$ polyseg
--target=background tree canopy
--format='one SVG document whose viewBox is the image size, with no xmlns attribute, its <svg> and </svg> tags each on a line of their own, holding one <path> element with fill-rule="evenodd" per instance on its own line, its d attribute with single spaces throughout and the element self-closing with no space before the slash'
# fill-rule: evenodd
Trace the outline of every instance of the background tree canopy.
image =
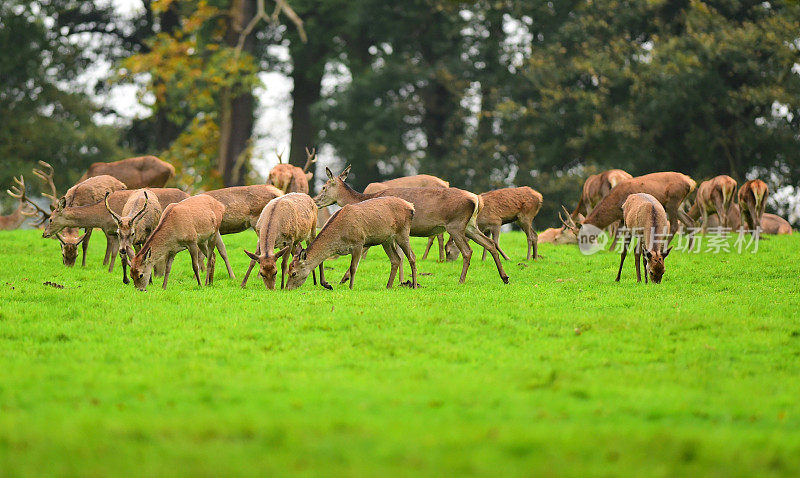
<svg viewBox="0 0 800 478">
<path fill-rule="evenodd" d="M 538 227 L 554 222 L 557 207 L 575 204 L 582 179 L 591 172 L 616 166 L 635 174 L 666 170 L 682 171 L 699 180 L 724 172 L 739 180 L 759 174 L 773 188 L 798 185 L 800 166 L 800 5 L 797 1 L 601 0 L 534 1 L 376 0 L 313 0 L 265 1 L 267 18 L 260 17 L 257 0 L 130 0 L 139 7 L 133 15 L 121 16 L 104 1 L 8 1 L 0 6 L 0 150 L 5 166 L 0 173 L 4 184 L 39 158 L 52 162 L 61 173 L 59 187 L 66 187 L 93 161 L 108 161 L 135 154 L 157 154 L 177 165 L 180 186 L 194 189 L 261 181 L 250 167 L 257 92 L 261 72 L 282 72 L 292 80 L 290 162 L 303 165 L 303 146 L 331 146 L 339 165 L 352 164 L 354 186 L 418 171 L 437 175 L 477 193 L 505 185 L 531 185 L 546 196 Z M 134 84 L 151 114 L 131 121 L 107 121 L 115 112 L 100 109 L 96 100 L 121 84 Z M 90 65 L 102 60 L 114 66 L 92 92 L 82 87 L 80 79 Z M 781 213 L 796 205 L 797 190 L 785 189 L 771 205 Z"/>
</svg>

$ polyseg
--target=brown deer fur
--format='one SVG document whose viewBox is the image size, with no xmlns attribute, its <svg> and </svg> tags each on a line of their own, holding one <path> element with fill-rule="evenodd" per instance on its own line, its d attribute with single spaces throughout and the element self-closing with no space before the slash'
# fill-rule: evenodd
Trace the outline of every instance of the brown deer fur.
<svg viewBox="0 0 800 478">
<path fill-rule="evenodd" d="M 18 199 L 18 206 L 10 215 L 0 216 L 0 230 L 13 230 L 18 228 L 25 222 L 29 215 L 23 213 L 28 211 L 26 197 L 23 193 L 18 196 L 10 190 L 7 190 L 8 194 Z M 24 177 L 23 179 L 20 181 L 24 181 Z"/>
<path fill-rule="evenodd" d="M 720 175 L 701 183 L 698 188 L 694 204 L 687 213 L 693 220 L 703 217 L 702 228 L 703 235 L 706 233 L 708 223 L 707 218 L 714 213 L 719 213 L 723 218 L 723 227 L 729 227 L 727 220 L 729 210 L 735 195 L 737 183 L 732 177 L 725 175 Z"/>
<path fill-rule="evenodd" d="M 577 237 L 572 230 L 568 229 L 565 226 L 560 228 L 549 228 L 538 234 L 538 243 L 549 243 L 557 245 L 573 244 L 577 244 Z"/>
<path fill-rule="evenodd" d="M 121 262 L 123 275 L 123 283 L 128 285 L 127 267 L 139 249 L 156 227 L 162 214 L 162 208 L 156 195 L 146 189 L 141 189 L 134 192 L 128 199 L 119 215 L 108 206 L 107 195 L 104 202 L 109 213 L 117 225 L 118 254 Z"/>
<path fill-rule="evenodd" d="M 312 198 L 306 194 L 300 193 L 291 193 L 274 199 L 264 207 L 256 226 L 259 237 L 255 254 L 245 250 L 246 255 L 251 259 L 250 265 L 240 287 L 245 287 L 250 273 L 255 264 L 259 263 L 259 274 L 262 278 L 266 288 L 270 290 L 275 288 L 277 269 L 277 260 L 283 256 L 281 268 L 281 289 L 284 289 L 287 265 L 290 257 L 295 249 L 302 241 L 306 241 L 307 245 L 316 237 L 317 221 L 317 208 Z M 331 288 L 324 280 L 323 264 L 319 264 L 320 283 L 327 288 Z M 273 250 L 277 248 L 281 250 L 277 253 Z"/>
<path fill-rule="evenodd" d="M 769 193 L 768 187 L 764 181 L 756 179 L 745 182 L 740 188 L 738 192 L 738 203 L 742 220 L 741 226 L 749 230 L 756 230 L 756 225 L 760 225 Z"/>
<path fill-rule="evenodd" d="M 504 258 L 508 259 L 499 246 L 500 227 L 504 224 L 516 222 L 526 235 L 528 247 L 527 254 L 527 260 L 537 257 L 537 235 L 532 226 L 532 222 L 542 206 L 542 195 L 538 192 L 527 186 L 522 187 L 505 188 L 484 193 L 480 195 L 484 205 L 477 217 L 477 225 L 479 229 L 490 237 L 500 253 Z M 447 246 L 448 260 L 454 260 L 458 255 L 458 251 L 449 240 Z M 482 260 L 484 260 L 486 252 L 484 249 Z"/>
<path fill-rule="evenodd" d="M 306 249 L 296 256 L 290 265 L 287 289 L 295 289 L 303 284 L 309 274 L 317 267 L 322 267 L 323 261 L 334 255 L 352 255 L 349 270 L 350 289 L 352 289 L 355 273 L 364 248 L 381 244 L 391 261 L 391 271 L 386 288 L 392 287 L 397 270 L 402 260 L 396 249 L 397 244 L 408 259 L 412 270 L 412 287 L 417 287 L 415 254 L 411 248 L 409 236 L 415 214 L 415 208 L 411 203 L 396 197 L 389 196 L 371 199 L 347 205 L 335 212 L 317 236 Z"/>
<path fill-rule="evenodd" d="M 793 234 L 793 229 L 790 223 L 785 219 L 776 215 L 768 213 L 763 213 L 761 221 L 761 228 L 763 233 L 773 235 L 778 235 Z M 739 206 L 735 203 L 730 206 L 728 217 L 728 227 L 734 230 L 740 229 L 741 220 Z M 718 214 L 711 214 L 708 219 L 708 227 L 722 227 Z"/>
<path fill-rule="evenodd" d="M 613 169 L 589 176 L 584 183 L 581 196 L 578 204 L 572 215 L 572 219 L 577 219 L 578 214 L 588 215 L 591 211 L 616 185 L 625 180 L 632 178 L 632 175 L 621 169 Z"/>
<path fill-rule="evenodd" d="M 125 183 L 129 189 L 152 188 L 163 188 L 170 178 L 174 176 L 175 170 L 172 165 L 154 156 L 144 156 L 129 158 L 110 163 L 99 162 L 93 163 L 80 181 L 100 175 L 110 175 Z"/>
<path fill-rule="evenodd" d="M 313 172 L 309 172 L 310 166 L 317 161 L 315 160 L 316 150 L 309 151 L 306 147 L 307 159 L 305 166 L 302 168 L 288 164 L 284 164 L 280 163 L 272 168 L 268 176 L 267 184 L 276 187 L 285 193 L 298 192 L 308 194 L 310 190 L 309 183 L 313 176 Z M 278 154 L 279 163 L 281 160 L 281 154 Z"/>
<path fill-rule="evenodd" d="M 131 269 L 131 276 L 137 289 L 144 291 L 149 283 L 155 264 L 165 261 L 164 279 L 162 288 L 166 289 L 169 275 L 174 257 L 179 252 L 187 248 L 190 252 L 194 274 L 198 284 L 201 285 L 200 274 L 201 251 L 208 259 L 205 285 L 213 284 L 215 260 L 215 250 L 222 242 L 219 230 L 223 218 L 225 206 L 214 198 L 204 194 L 200 194 L 188 198 L 178 203 L 171 204 L 166 207 L 156 228 L 133 259 Z M 218 250 L 223 259 L 227 263 L 227 256 L 224 246 Z"/>
<path fill-rule="evenodd" d="M 64 228 L 62 231 L 55 235 L 61 246 L 62 258 L 62 263 L 68 267 L 73 267 L 77 259 L 78 253 L 78 247 L 85 241 L 89 234 L 88 232 L 81 235 L 79 228 L 73 228 Z"/>
<path fill-rule="evenodd" d="M 52 214 L 43 234 L 43 237 L 51 237 L 68 227 L 77 227 L 91 229 L 100 227 L 110 240 L 111 251 L 118 251 L 118 246 L 116 235 L 117 225 L 107 210 L 103 200 L 93 204 L 84 206 L 70 206 L 55 210 Z M 157 198 L 159 203 L 163 206 L 179 201 L 190 196 L 186 193 L 176 188 L 153 188 L 150 189 Z M 129 197 L 134 194 L 137 190 L 121 190 L 111 193 L 108 197 L 108 201 L 112 210 L 121 212 Z M 112 254 L 109 263 L 109 272 L 113 271 L 116 254 Z"/>
<path fill-rule="evenodd" d="M 392 188 L 372 194 L 363 194 L 354 190 L 344 182 L 349 171 L 349 166 L 337 177 L 326 167 L 326 173 L 329 179 L 314 200 L 319 208 L 335 203 L 342 206 L 359 202 L 376 197 L 392 196 L 401 198 L 413 204 L 415 209 L 410 234 L 416 237 L 427 237 L 445 232 L 450 233 L 463 256 L 462 270 L 459 282 L 464 283 L 469 266 L 472 252 L 467 239 L 471 239 L 489 250 L 493 257 L 499 274 L 504 283 L 508 283 L 508 277 L 504 270 L 494 243 L 477 228 L 476 219 L 483 205 L 483 200 L 475 194 L 455 188 Z"/>
<path fill-rule="evenodd" d="M 672 248 L 666 250 L 667 236 L 670 227 L 664 207 L 656 198 L 649 194 L 643 193 L 636 193 L 628 196 L 623 205 L 624 224 L 628 230 L 623 242 L 623 247 L 619 270 L 615 281 L 619 281 L 627 250 L 634 234 L 638 235 L 640 241 L 635 250 L 635 264 L 638 282 L 641 282 L 640 258 L 643 252 L 645 257 L 645 283 L 649 277 L 652 282 L 660 283 L 665 270 L 664 261 Z"/>
<path fill-rule="evenodd" d="M 264 207 L 273 199 L 283 194 L 278 188 L 268 185 L 261 184 L 248 186 L 238 186 L 209 191 L 205 193 L 222 203 L 225 207 L 224 217 L 219 233 L 223 235 L 241 232 L 250 228 L 254 229 Z"/>
</svg>

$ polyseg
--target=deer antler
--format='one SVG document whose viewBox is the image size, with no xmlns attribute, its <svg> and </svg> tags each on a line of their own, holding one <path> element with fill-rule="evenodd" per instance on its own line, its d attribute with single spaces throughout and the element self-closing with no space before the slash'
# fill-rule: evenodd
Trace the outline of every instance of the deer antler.
<svg viewBox="0 0 800 478">
<path fill-rule="evenodd" d="M 284 150 L 279 153 L 276 147 L 275 153 L 278 159 L 280 165 L 281 163 L 282 165 L 282 156 L 285 151 L 286 150 Z"/>
<path fill-rule="evenodd" d="M 577 235 L 579 232 L 579 228 L 571 217 L 570 213 L 566 209 L 562 204 L 563 211 L 566 215 L 566 220 L 559 211 L 559 217 L 563 225 Z"/>
<path fill-rule="evenodd" d="M 137 212 L 133 217 L 131 221 L 132 224 L 136 222 L 140 217 L 142 215 L 143 215 L 147 207 L 149 199 L 146 191 L 144 191 L 145 202 L 140 211 Z"/>
<path fill-rule="evenodd" d="M 49 213 L 45 211 L 27 197 L 26 192 L 26 187 L 24 181 L 24 177 L 20 176 L 19 178 L 14 177 L 13 179 L 17 186 L 14 186 L 6 192 L 11 196 L 17 199 L 31 207 L 33 207 L 33 211 L 21 211 L 22 214 L 29 217 L 34 217 L 41 214 L 41 219 L 34 223 L 37 226 L 41 225 L 50 217 Z"/>
<path fill-rule="evenodd" d="M 316 148 L 312 148 L 310 151 L 306 146 L 305 151 L 307 155 L 307 159 L 304 168 L 303 166 L 303 171 L 304 173 L 308 172 L 308 171 L 312 164 L 313 164 L 317 161 L 316 156 Z"/>
<path fill-rule="evenodd" d="M 111 194 L 107 191 L 104 198 L 104 202 L 107 209 L 115 221 L 118 225 L 121 223 L 121 217 L 113 211 L 110 207 L 108 203 L 108 196 Z"/>
<path fill-rule="evenodd" d="M 58 196 L 56 187 L 53 180 L 54 170 L 52 166 L 48 163 L 40 160 L 39 163 L 47 172 L 42 169 L 34 169 L 33 173 L 48 185 L 52 191 L 51 194 L 43 193 L 41 194 L 51 200 L 51 204 L 54 210 L 56 204 L 58 201 Z"/>
</svg>

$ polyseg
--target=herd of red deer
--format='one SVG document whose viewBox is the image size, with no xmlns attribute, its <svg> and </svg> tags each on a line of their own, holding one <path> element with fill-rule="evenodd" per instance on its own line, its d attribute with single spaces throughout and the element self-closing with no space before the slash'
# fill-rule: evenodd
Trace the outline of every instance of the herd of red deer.
<svg viewBox="0 0 800 478">
<path fill-rule="evenodd" d="M 422 259 L 426 258 L 435 238 L 439 238 L 439 261 L 462 259 L 460 282 L 464 283 L 472 255 L 471 239 L 491 254 L 502 282 L 509 283 L 500 257 L 509 258 L 499 247 L 500 227 L 515 222 L 527 235 L 527 260 L 538 258 L 537 243 L 575 244 L 583 224 L 609 230 L 615 238 L 618 226 L 626 227 L 617 282 L 635 230 L 643 232 L 635 252 L 637 280 L 641 281 L 640 261 L 644 255 L 645 281 L 660 282 L 664 273 L 664 260 L 672 249 L 666 247 L 681 223 L 691 228 L 701 216 L 703 234 L 709 226 L 762 231 L 768 234 L 792 234 L 792 228 L 782 217 L 764 213 L 768 192 L 767 184 L 758 179 L 745 182 L 736 193 L 737 182 L 729 176 L 718 176 L 699 184 L 682 173 L 662 172 L 635 177 L 618 168 L 588 177 L 575 210 L 561 217 L 563 227 L 548 229 L 537 235 L 531 223 L 542 205 L 542 195 L 529 187 L 513 187 L 477 194 L 451 187 L 448 182 L 430 175 L 416 175 L 368 185 L 362 194 L 346 184 L 350 166 L 336 176 L 326 167 L 327 180 L 316 197 L 309 196 L 310 167 L 316 162 L 316 151 L 306 149 L 307 161 L 303 168 L 283 163 L 280 155 L 265 184 L 224 188 L 191 196 L 180 189 L 163 187 L 176 173 L 171 165 L 151 155 L 108 163 L 94 163 L 77 184 L 59 198 L 53 179 L 54 169 L 44 161 L 34 173 L 51 191 L 43 195 L 51 201 L 49 212 L 27 197 L 24 179 L 20 176 L 8 193 L 19 200 L 19 207 L 9 216 L 0 216 L 0 229 L 16 229 L 29 217 L 37 217 L 36 226 L 44 226 L 43 237 L 55 237 L 61 245 L 63 264 L 73 266 L 82 247 L 82 266 L 86 265 L 86 252 L 93 229 L 101 229 L 107 238 L 104 262 L 112 272 L 117 254 L 121 260 L 124 284 L 129 284 L 127 268 L 136 288 L 144 291 L 155 275 L 162 275 L 165 289 L 175 254 L 188 248 L 197 284 L 201 284 L 200 271 L 206 271 L 205 285 L 213 283 L 216 250 L 221 255 L 230 278 L 234 278 L 222 236 L 251 229 L 259 235 L 255 252 L 245 251 L 251 262 L 240 286 L 244 287 L 255 265 L 267 289 L 275 289 L 278 263 L 281 258 L 281 288 L 296 289 L 319 269 L 319 284 L 328 289 L 322 262 L 336 255 L 351 255 L 350 266 L 341 281 L 351 288 L 359 262 L 370 246 L 382 245 L 391 262 L 391 270 L 387 287 L 392 287 L 398 270 L 403 283 L 402 255 L 408 259 L 411 269 L 410 287 L 418 287 L 416 261 L 409 236 L 430 238 Z M 682 206 L 696 187 L 696 199 L 686 213 Z M 336 203 L 342 207 L 330 216 L 326 207 Z M 654 233 L 668 234 L 669 240 L 654 240 Z M 443 234 L 451 236 L 445 245 Z"/>
</svg>

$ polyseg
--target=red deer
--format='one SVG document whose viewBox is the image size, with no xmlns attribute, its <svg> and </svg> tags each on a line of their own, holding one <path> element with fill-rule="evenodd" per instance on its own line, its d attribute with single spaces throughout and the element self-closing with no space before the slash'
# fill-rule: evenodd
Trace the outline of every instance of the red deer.
<svg viewBox="0 0 800 478">
<path fill-rule="evenodd" d="M 584 183 L 581 196 L 578 204 L 572 215 L 573 220 L 577 220 L 578 214 L 588 215 L 591 211 L 616 185 L 625 180 L 634 177 L 622 169 L 611 169 L 598 174 L 590 175 Z"/>
<path fill-rule="evenodd" d="M 259 273 L 267 289 L 272 290 L 275 286 L 277 271 L 277 260 L 283 256 L 281 268 L 281 289 L 284 289 L 287 264 L 295 249 L 302 241 L 306 241 L 307 245 L 316 237 L 317 221 L 317 208 L 312 198 L 306 194 L 298 193 L 291 193 L 271 200 L 263 209 L 256 227 L 259 237 L 255 254 L 245 250 L 246 255 L 252 260 L 240 287 L 245 287 L 250 273 L 255 264 L 259 263 Z M 320 284 L 327 288 L 332 288 L 325 282 L 323 265 L 319 264 Z M 274 252 L 275 248 L 280 248 L 278 254 Z"/>
<path fill-rule="evenodd" d="M 364 190 L 364 194 L 371 194 L 391 188 L 448 188 L 450 183 L 435 176 L 423 174 L 419 175 L 409 176 L 397 178 L 381 182 L 376 182 L 368 184 Z M 445 262 L 444 239 L 442 234 L 437 234 L 435 237 L 438 241 L 439 247 L 439 262 Z M 431 236 L 422 257 L 422 261 L 426 259 L 434 240 L 434 236 Z"/>
<path fill-rule="evenodd" d="M 562 226 L 561 228 L 549 228 L 538 234 L 538 243 L 549 243 L 557 245 L 573 244 L 577 244 L 578 241 L 576 236 L 573 231 Z"/>
<path fill-rule="evenodd" d="M 279 164 L 273 167 L 268 176 L 267 184 L 271 185 L 276 187 L 285 193 L 294 192 L 309 194 L 309 182 L 313 176 L 313 172 L 308 172 L 311 165 L 316 162 L 316 150 L 306 148 L 307 159 L 305 166 L 301 168 L 288 164 L 282 164 L 282 154 L 276 153 L 279 160 Z"/>
<path fill-rule="evenodd" d="M 459 282 L 464 283 L 469 266 L 472 253 L 467 238 L 488 249 L 494 260 L 499 274 L 504 283 L 508 283 L 508 277 L 504 270 L 494 243 L 477 228 L 476 219 L 483 206 L 483 201 L 478 195 L 455 188 L 392 188 L 372 194 L 361 194 L 344 183 L 350 168 L 349 166 L 337 177 L 326 167 L 326 173 L 329 179 L 315 198 L 318 207 L 322 207 L 335 203 L 343 206 L 378 197 L 398 197 L 407 201 L 414 205 L 415 213 L 412 221 L 410 235 L 417 237 L 427 237 L 445 232 L 450 234 L 463 256 L 462 270 Z"/>
<path fill-rule="evenodd" d="M 725 175 L 720 175 L 701 183 L 697 189 L 697 195 L 694 203 L 687 213 L 694 221 L 701 217 L 703 218 L 702 227 L 702 233 L 706 235 L 709 215 L 716 213 L 723 217 L 723 227 L 729 227 L 727 220 L 729 210 L 733 200 L 736 191 L 737 183 L 732 177 Z"/>
<path fill-rule="evenodd" d="M 103 200 L 86 206 L 69 206 L 53 211 L 42 237 L 52 237 L 66 227 L 94 228 L 101 228 L 111 242 L 110 246 L 112 251 L 118 251 L 116 233 L 117 225 L 107 210 Z M 189 197 L 187 193 L 175 188 L 153 188 L 149 190 L 158 198 L 160 205 L 167 205 Z M 121 212 L 129 197 L 137 191 L 134 190 L 120 190 L 109 194 L 108 201 L 112 210 Z M 112 272 L 117 253 L 113 253 L 109 262 L 109 272 Z"/>
<path fill-rule="evenodd" d="M 643 250 L 645 257 L 645 283 L 647 283 L 648 276 L 653 283 L 660 283 L 665 270 L 664 261 L 670 252 L 671 248 L 665 250 L 667 234 L 670 227 L 664 207 L 656 198 L 649 194 L 643 193 L 636 193 L 628 196 L 623 206 L 624 223 L 628 231 L 623 241 L 621 259 L 616 281 L 620 280 L 621 273 L 628 247 L 634 234 L 641 233 L 640 240 L 634 251 L 637 282 L 641 282 L 640 258 Z M 656 239 L 659 234 L 665 239 Z"/>
<path fill-rule="evenodd" d="M 156 227 L 162 214 L 162 208 L 157 197 L 146 189 L 140 189 L 130 196 L 123 207 L 121 215 L 114 212 L 108 204 L 108 192 L 104 199 L 104 204 L 117 225 L 118 254 L 121 262 L 123 274 L 123 284 L 129 284 L 126 269 L 139 249 Z"/>
<path fill-rule="evenodd" d="M 13 230 L 19 228 L 28 218 L 36 214 L 28 207 L 28 199 L 25 193 L 24 179 L 21 175 L 18 180 L 15 176 L 14 180 L 18 186 L 12 186 L 12 189 L 7 190 L 7 193 L 18 200 L 18 206 L 10 215 L 0 216 L 0 230 Z"/>
<path fill-rule="evenodd" d="M 222 235 L 237 233 L 250 229 L 254 229 L 264 207 L 273 199 L 284 194 L 278 188 L 268 185 L 261 184 L 248 186 L 237 186 L 214 190 L 203 193 L 212 197 L 222 203 L 226 207 L 220 231 Z"/>
<path fill-rule="evenodd" d="M 562 218 L 562 222 L 577 235 L 580 225 L 590 224 L 599 229 L 604 229 L 615 222 L 623 220 L 622 207 L 629 195 L 639 193 L 646 193 L 651 195 L 664 206 L 670 225 L 670 242 L 678 226 L 679 220 L 689 227 L 694 227 L 694 222 L 680 207 L 685 197 L 696 188 L 696 183 L 688 176 L 675 172 L 659 172 L 632 178 L 623 181 L 613 188 L 609 193 L 591 212 L 585 219 L 576 225 L 567 212 L 567 218 Z"/>
<path fill-rule="evenodd" d="M 189 249 L 194 275 L 200 286 L 200 271 L 201 253 L 208 258 L 205 286 L 213 283 L 215 260 L 215 247 L 222 243 L 219 230 L 223 217 L 225 206 L 215 199 L 205 194 L 200 194 L 169 205 L 165 208 L 156 228 L 133 259 L 131 267 L 131 277 L 138 290 L 145 291 L 149 283 L 155 265 L 165 261 L 164 279 L 162 289 L 166 288 L 173 260 L 176 254 L 185 249 Z M 227 263 L 227 255 L 224 248 L 219 248 L 223 260 Z"/>
<path fill-rule="evenodd" d="M 776 215 L 768 213 L 763 213 L 760 226 L 763 233 L 773 235 L 781 235 L 792 234 L 793 230 L 791 224 L 785 219 Z M 737 230 L 740 228 L 741 220 L 739 206 L 734 203 L 729 209 L 727 225 L 733 230 Z M 708 219 L 708 227 L 721 227 L 722 225 L 717 214 L 711 214 Z"/>
<path fill-rule="evenodd" d="M 532 226 L 532 221 L 538 213 L 542 203 L 542 195 L 528 186 L 523 187 L 505 188 L 481 194 L 484 205 L 477 217 L 477 226 L 484 233 L 488 231 L 491 238 L 501 255 L 506 259 L 508 258 L 499 246 L 499 239 L 501 226 L 515 221 L 526 234 L 528 247 L 527 254 L 527 260 L 537 257 L 537 235 Z M 450 240 L 447 245 L 448 260 L 456 260 L 458 252 Z M 486 250 L 484 249 L 482 260 L 485 260 Z"/>
<path fill-rule="evenodd" d="M 756 225 L 760 225 L 769 193 L 768 187 L 764 181 L 757 179 L 745 182 L 740 188 L 738 192 L 738 201 L 742 222 L 740 229 L 741 233 L 744 233 L 744 227 L 748 230 L 755 231 L 754 234 L 758 235 Z"/>
<path fill-rule="evenodd" d="M 106 175 L 112 176 L 126 184 L 129 189 L 137 189 L 149 187 L 154 188 L 163 188 L 168 181 L 174 176 L 175 170 L 172 165 L 154 156 L 144 156 L 129 158 L 109 163 L 99 162 L 93 163 L 82 177 L 79 182 L 95 176 Z"/>
<path fill-rule="evenodd" d="M 290 290 L 300 287 L 315 268 L 322 266 L 324 260 L 335 255 L 352 255 L 349 270 L 350 290 L 352 288 L 359 261 L 366 246 L 382 245 L 391 262 L 391 271 L 386 288 L 391 288 L 398 268 L 402 260 L 396 249 L 397 245 L 408 258 L 412 273 L 411 288 L 417 288 L 415 257 L 410 245 L 409 235 L 412 227 L 412 219 L 415 215 L 415 208 L 411 203 L 396 197 L 389 196 L 371 199 L 347 205 L 335 212 L 320 232 L 307 248 L 295 256 L 289 267 L 289 275 L 286 287 Z"/>
</svg>

